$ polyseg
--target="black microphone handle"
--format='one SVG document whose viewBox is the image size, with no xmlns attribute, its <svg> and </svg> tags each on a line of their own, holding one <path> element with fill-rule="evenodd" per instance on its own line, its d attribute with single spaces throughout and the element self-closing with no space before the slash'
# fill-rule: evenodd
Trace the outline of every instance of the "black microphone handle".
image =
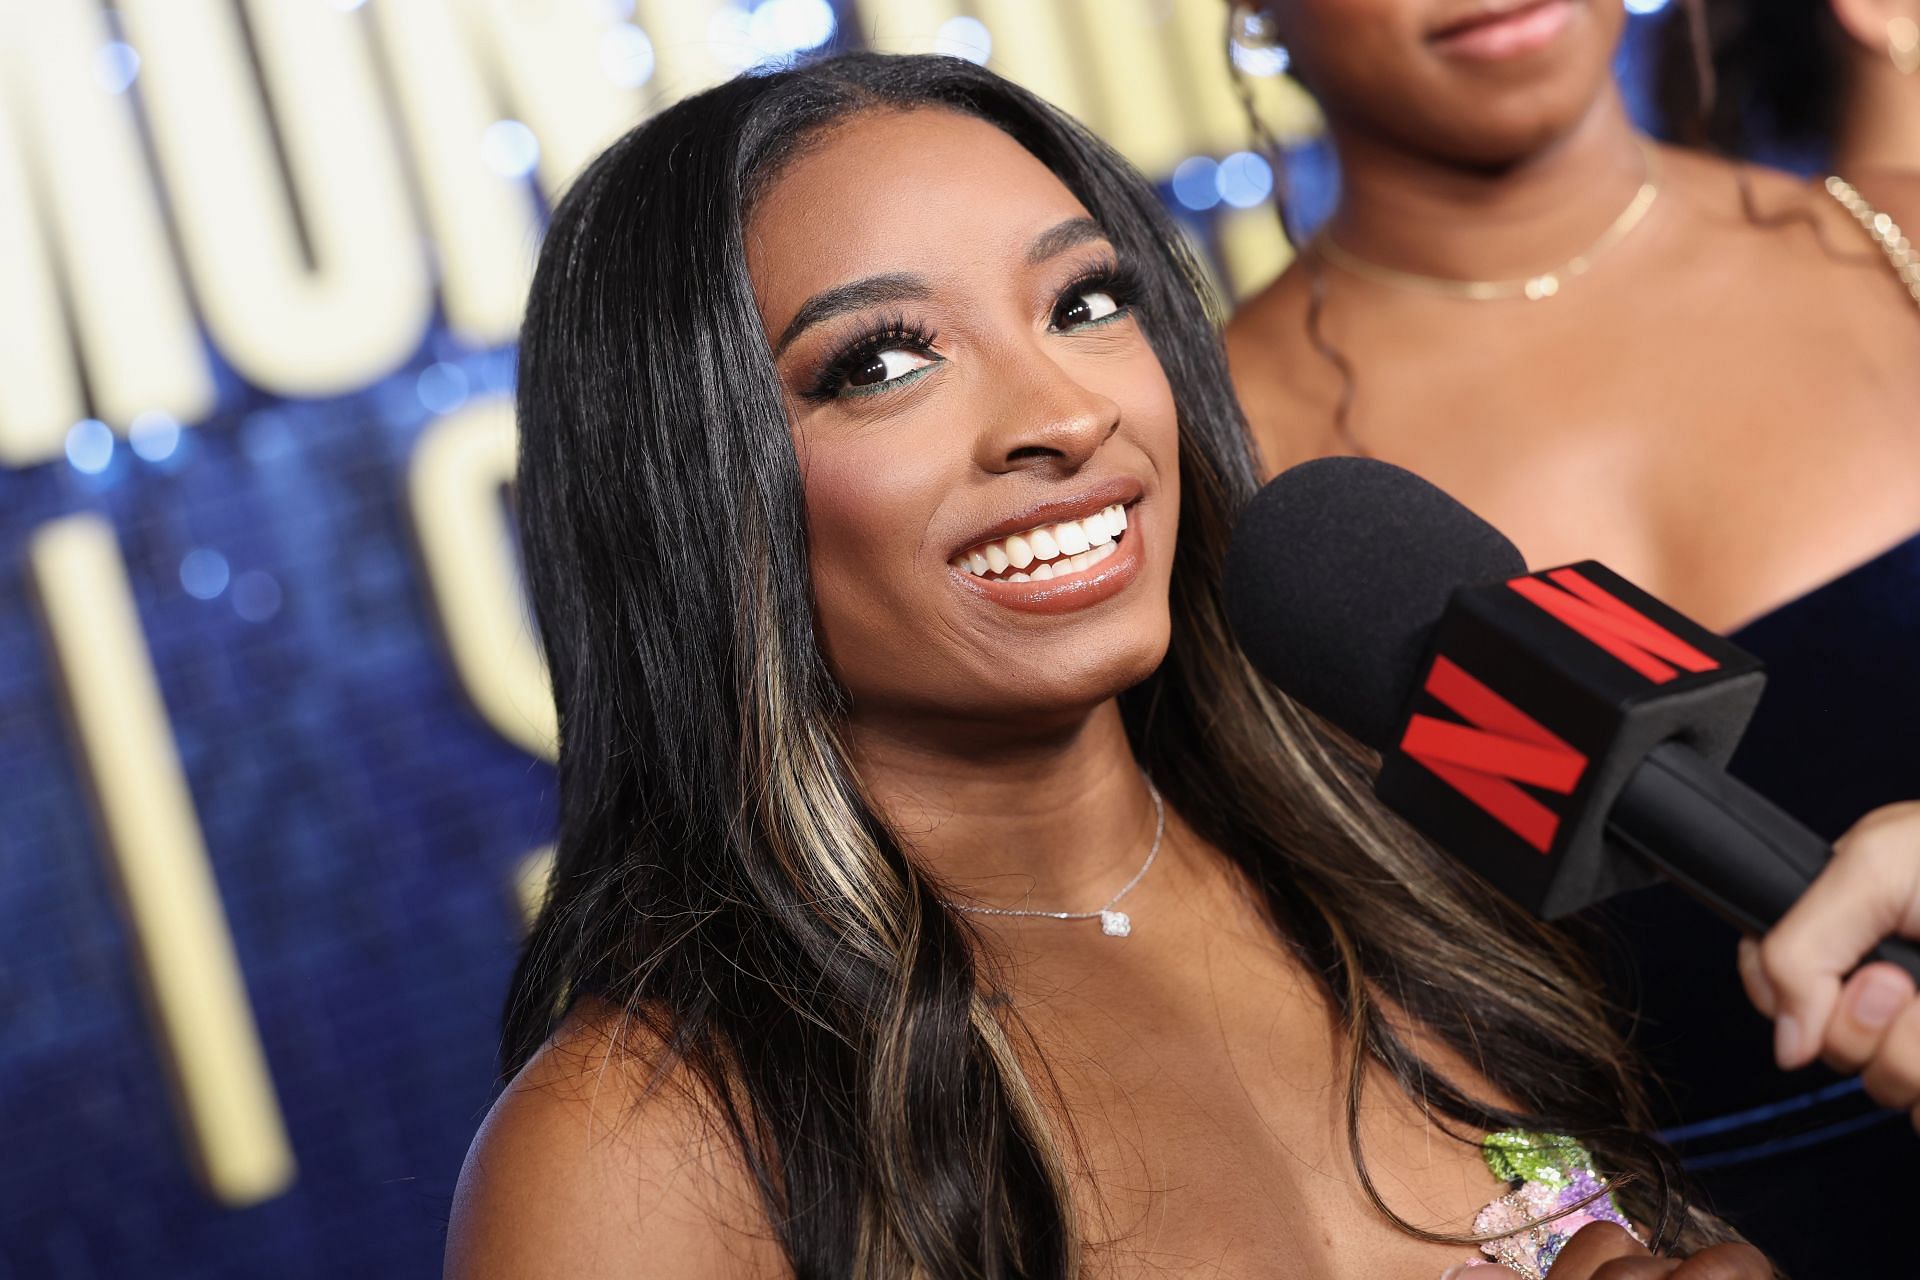
<svg viewBox="0 0 1920 1280">
<path fill-rule="evenodd" d="M 1655 748 L 1634 772 L 1608 815 L 1608 830 L 1700 900 L 1751 932 L 1763 933 L 1784 915 L 1832 856 L 1830 845 L 1756 792 L 1678 741 L 1670 741 Z M 1896 964 L 1920 983 L 1920 948 L 1902 939 L 1884 939 L 1867 957 Z"/>
</svg>

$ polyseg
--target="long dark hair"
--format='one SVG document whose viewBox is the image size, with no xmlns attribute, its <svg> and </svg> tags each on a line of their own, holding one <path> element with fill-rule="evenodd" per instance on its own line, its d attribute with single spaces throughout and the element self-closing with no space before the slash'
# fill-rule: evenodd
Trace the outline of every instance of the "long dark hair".
<svg viewBox="0 0 1920 1280">
<path fill-rule="evenodd" d="M 613 1002 L 649 1031 L 654 1066 L 691 1072 L 755 1178 L 772 1228 L 798 1276 L 1069 1277 L 1088 1223 L 1069 1203 L 1065 1134 L 973 933 L 939 896 L 862 793 L 840 734 L 849 708 L 813 634 L 801 484 L 781 395 L 746 272 L 742 227 L 756 195 L 816 131 L 869 111 L 939 107 L 994 123 L 1046 164 L 1091 212 L 1144 281 L 1139 314 L 1179 406 L 1181 494 L 1170 651 L 1158 673 L 1120 699 L 1133 749 L 1172 805 L 1258 888 L 1277 932 L 1319 980 L 1347 1045 L 1349 1144 L 1370 1193 L 1357 1125 L 1363 1079 L 1377 1063 L 1462 1142 L 1489 1128 L 1547 1128 L 1585 1140 L 1665 1244 L 1718 1238 L 1717 1224 L 1687 1210 L 1614 1031 L 1568 946 L 1413 837 L 1372 799 L 1365 759 L 1258 678 L 1233 647 L 1221 610 L 1221 564 L 1233 517 L 1257 486 L 1253 456 L 1194 264 L 1150 188 L 1108 147 L 1030 93 L 959 59 L 856 54 L 727 83 L 674 105 L 618 141 L 584 171 L 555 211 L 541 254 L 520 344 L 518 509 L 532 595 L 559 712 L 559 835 L 550 893 L 523 951 L 507 1004 L 502 1069 L 516 1072 L 584 993 Z M 1411 1048 L 1410 1031 L 1438 1037 L 1520 1106 L 1512 1111 L 1480 1102 Z"/>
<path fill-rule="evenodd" d="M 1761 145 L 1824 153 L 1831 147 L 1844 104 L 1846 81 L 1845 38 L 1827 0 L 1688 0 L 1662 28 L 1656 61 L 1656 98 L 1670 133 L 1677 141 L 1734 155 L 1750 155 Z"/>
</svg>

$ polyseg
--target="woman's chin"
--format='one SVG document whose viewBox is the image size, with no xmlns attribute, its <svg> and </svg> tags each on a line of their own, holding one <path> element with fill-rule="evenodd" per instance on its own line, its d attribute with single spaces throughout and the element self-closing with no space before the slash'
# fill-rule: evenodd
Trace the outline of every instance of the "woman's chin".
<svg viewBox="0 0 1920 1280">
<path fill-rule="evenodd" d="M 1052 664 L 1009 673 L 1010 679 L 1002 686 L 1007 696 L 996 701 L 997 717 L 1016 730 L 1021 724 L 1068 723 L 1082 718 L 1151 677 L 1164 661 L 1167 649 L 1164 619 L 1160 631 L 1150 636 L 1137 633 L 1126 643 L 1094 648 Z"/>
</svg>

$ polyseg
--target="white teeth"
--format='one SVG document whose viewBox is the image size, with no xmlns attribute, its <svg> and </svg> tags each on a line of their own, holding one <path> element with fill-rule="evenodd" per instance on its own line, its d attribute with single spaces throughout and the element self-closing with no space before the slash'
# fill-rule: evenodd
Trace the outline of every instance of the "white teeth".
<svg viewBox="0 0 1920 1280">
<path fill-rule="evenodd" d="M 1005 581 L 1046 580 L 1085 569 L 1105 559 L 1115 548 L 1115 541 L 1127 525 L 1124 505 L 1116 504 L 1082 518 L 1058 522 L 981 545 L 959 555 L 950 562 L 956 570 L 982 577 L 1017 569 Z"/>
</svg>

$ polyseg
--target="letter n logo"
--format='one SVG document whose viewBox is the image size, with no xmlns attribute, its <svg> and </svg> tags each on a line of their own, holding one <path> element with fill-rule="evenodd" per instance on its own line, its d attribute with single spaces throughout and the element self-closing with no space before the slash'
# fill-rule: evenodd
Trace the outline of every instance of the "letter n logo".
<svg viewBox="0 0 1920 1280">
<path fill-rule="evenodd" d="M 1532 575 L 1509 580 L 1507 586 L 1656 684 L 1664 684 L 1678 677 L 1678 668 L 1693 673 L 1716 670 L 1720 663 L 1568 567 L 1546 574 L 1560 589 Z"/>
<path fill-rule="evenodd" d="M 1572 794 L 1586 768 L 1587 757 L 1444 656 L 1436 656 L 1424 690 L 1468 723 L 1461 724 L 1417 713 L 1410 719 L 1400 749 L 1543 854 L 1550 850 L 1560 822 L 1559 814 L 1517 784 L 1523 783 L 1560 795 Z"/>
</svg>

